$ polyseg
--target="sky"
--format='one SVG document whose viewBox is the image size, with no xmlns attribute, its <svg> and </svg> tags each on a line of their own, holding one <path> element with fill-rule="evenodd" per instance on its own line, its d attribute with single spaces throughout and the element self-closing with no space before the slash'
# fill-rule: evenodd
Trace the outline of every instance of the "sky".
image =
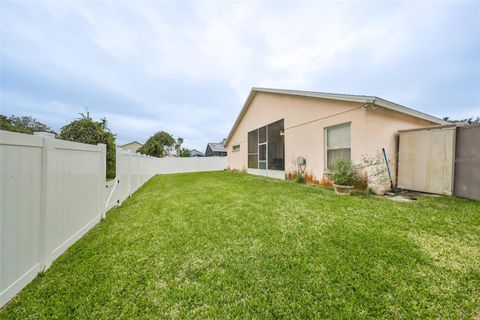
<svg viewBox="0 0 480 320">
<path fill-rule="evenodd" d="M 480 115 L 480 2 L 220 2 L 181 2 L 133 1 L 111 2 L 87 1 L 61 2 L 2 1 L 0 5 L 0 113 L 33 116 L 56 131 L 87 110 L 94 119 L 106 117 L 119 145 L 135 140 L 143 142 L 157 131 L 163 130 L 184 138 L 186 147 L 204 151 L 207 142 L 218 142 L 227 136 L 252 87 L 267 87 L 353 94 L 375 95 L 438 117 L 461 118 Z"/>
</svg>

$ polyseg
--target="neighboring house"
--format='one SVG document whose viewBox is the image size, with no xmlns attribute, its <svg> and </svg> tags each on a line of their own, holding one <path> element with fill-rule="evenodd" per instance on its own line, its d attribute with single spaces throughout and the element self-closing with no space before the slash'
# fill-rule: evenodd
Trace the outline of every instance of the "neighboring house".
<svg viewBox="0 0 480 320">
<path fill-rule="evenodd" d="M 227 151 L 223 143 L 208 143 L 207 146 L 205 154 L 205 157 L 220 156 L 227 156 Z"/>
<path fill-rule="evenodd" d="M 204 154 L 201 152 L 195 149 L 191 149 L 190 151 L 191 157 L 204 157 Z"/>
<path fill-rule="evenodd" d="M 393 177 L 395 177 L 398 130 L 402 130 L 439 124 L 446 124 L 443 120 L 380 98 L 371 96 L 338 94 L 290 90 L 253 88 L 250 93 L 226 141 L 228 153 L 227 161 L 229 169 L 246 171 L 252 174 L 267 176 L 283 179 L 295 176 L 298 171 L 297 158 L 302 157 L 306 162 L 305 170 L 308 180 L 320 183 L 324 181 L 324 175 L 331 163 L 340 158 L 350 159 L 356 163 L 361 163 L 363 156 L 375 158 L 384 147 L 387 151 Z"/>
<path fill-rule="evenodd" d="M 136 141 L 135 141 L 128 143 L 119 147 L 122 149 L 128 151 L 136 152 L 139 148 L 143 146 L 142 144 Z"/>
<path fill-rule="evenodd" d="M 176 151 L 173 147 L 165 147 L 165 153 L 163 157 L 166 158 L 177 158 L 179 157 Z"/>
</svg>

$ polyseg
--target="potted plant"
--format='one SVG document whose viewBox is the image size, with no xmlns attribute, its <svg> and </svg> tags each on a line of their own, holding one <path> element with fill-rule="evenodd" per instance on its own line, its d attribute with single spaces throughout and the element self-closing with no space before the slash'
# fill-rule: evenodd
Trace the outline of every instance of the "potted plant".
<svg viewBox="0 0 480 320">
<path fill-rule="evenodd" d="M 326 174 L 329 179 L 332 180 L 333 184 L 336 194 L 341 195 L 349 195 L 354 187 L 360 180 L 359 172 L 359 168 L 349 160 L 339 159 L 333 163 L 327 174 Z"/>
</svg>

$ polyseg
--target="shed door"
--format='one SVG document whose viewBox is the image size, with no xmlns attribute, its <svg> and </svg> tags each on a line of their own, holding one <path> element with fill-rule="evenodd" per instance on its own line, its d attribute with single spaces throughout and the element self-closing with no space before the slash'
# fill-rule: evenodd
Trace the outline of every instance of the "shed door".
<svg viewBox="0 0 480 320">
<path fill-rule="evenodd" d="M 424 192 L 451 195 L 453 192 L 453 174 L 455 127 L 430 129 L 400 132 L 398 170 L 398 188 Z"/>
<path fill-rule="evenodd" d="M 455 169 L 454 194 L 461 197 L 477 200 L 480 200 L 480 125 L 472 125 L 474 126 L 458 127 L 457 131 L 456 146 Z"/>
</svg>

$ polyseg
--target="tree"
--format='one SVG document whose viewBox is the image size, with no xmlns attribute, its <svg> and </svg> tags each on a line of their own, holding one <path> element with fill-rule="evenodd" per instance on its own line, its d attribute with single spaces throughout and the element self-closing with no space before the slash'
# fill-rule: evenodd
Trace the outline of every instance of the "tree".
<svg viewBox="0 0 480 320">
<path fill-rule="evenodd" d="M 0 130 L 15 132 L 29 133 L 31 132 L 25 132 L 25 130 L 20 128 L 15 127 L 11 122 L 8 117 L 4 115 L 0 115 Z"/>
<path fill-rule="evenodd" d="M 47 132 L 52 133 L 56 135 L 56 132 L 51 129 L 51 128 L 30 116 L 21 116 L 21 117 L 13 115 L 9 117 L 0 114 L 0 129 L 3 130 L 22 133 L 33 134 L 33 132 Z"/>
<path fill-rule="evenodd" d="M 453 123 L 463 123 L 472 124 L 476 124 L 480 123 L 480 117 L 475 117 L 477 118 L 471 117 L 462 119 L 454 120 L 456 119 L 451 119 L 448 117 L 444 117 L 443 120 Z"/>
<path fill-rule="evenodd" d="M 161 131 L 156 133 L 148 139 L 142 147 L 137 150 L 137 152 L 148 155 L 158 157 L 163 157 L 167 155 L 172 149 L 175 145 L 176 142 L 172 135 L 164 131 Z"/>
<path fill-rule="evenodd" d="M 191 151 L 185 148 L 182 148 L 179 153 L 179 157 L 191 157 Z"/>
<path fill-rule="evenodd" d="M 102 143 L 106 144 L 106 173 L 107 179 L 111 179 L 115 178 L 115 158 L 116 154 L 115 139 L 115 135 L 107 128 L 107 120 L 104 118 L 97 122 L 93 120 L 87 111 L 87 115 L 81 114 L 81 118 L 76 119 L 62 128 L 60 133 L 59 138 L 66 140 L 90 144 L 95 144 Z"/>
<path fill-rule="evenodd" d="M 182 143 L 183 145 L 184 139 L 180 137 L 178 137 L 176 142 L 175 145 L 175 149 L 178 157 L 191 157 L 191 151 L 185 148 L 182 148 Z"/>
<path fill-rule="evenodd" d="M 182 145 L 184 141 L 183 138 L 179 137 L 178 137 L 176 142 L 175 145 L 175 149 L 178 156 L 180 156 L 181 150 L 182 150 L 181 145 Z"/>
</svg>

